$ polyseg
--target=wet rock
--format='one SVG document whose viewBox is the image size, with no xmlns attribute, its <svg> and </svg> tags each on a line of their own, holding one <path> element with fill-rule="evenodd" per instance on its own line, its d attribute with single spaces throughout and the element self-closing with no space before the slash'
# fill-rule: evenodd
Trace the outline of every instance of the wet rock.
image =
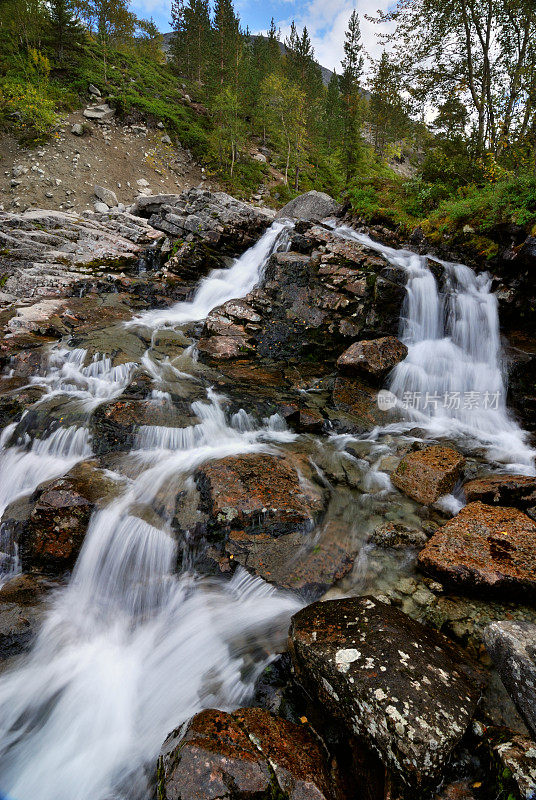
<svg viewBox="0 0 536 800">
<path fill-rule="evenodd" d="M 536 800 L 536 743 L 529 738 L 504 729 L 489 729 L 486 733 L 492 753 L 499 764 L 500 786 L 505 789 L 505 795 L 510 788 L 523 800 Z M 513 797 L 510 792 L 507 797 Z"/>
<path fill-rule="evenodd" d="M 123 395 L 121 399 L 115 400 L 100 406 L 96 409 L 92 417 L 93 447 L 95 454 L 100 456 L 115 451 L 128 451 L 134 447 L 136 434 L 144 426 L 163 426 L 175 428 L 188 427 L 197 423 L 198 419 L 192 413 L 188 403 L 181 404 L 177 403 L 171 407 L 153 400 L 139 399 Z"/>
<path fill-rule="evenodd" d="M 536 625 L 505 620 L 493 623 L 485 629 L 484 636 L 486 647 L 498 671 L 502 681 L 516 705 L 532 734 L 536 737 Z"/>
<path fill-rule="evenodd" d="M 431 505 L 441 496 L 451 492 L 459 478 L 465 463 L 464 457 L 454 449 L 438 445 L 434 445 L 418 451 L 410 453 L 403 458 L 391 478 L 394 485 L 414 500 L 426 505 Z"/>
<path fill-rule="evenodd" d="M 84 540 L 91 515 L 96 508 L 103 505 L 113 497 L 117 491 L 117 484 L 102 471 L 97 468 L 94 462 L 85 462 L 76 466 L 67 476 L 44 484 L 37 489 L 31 499 L 31 512 L 22 532 L 20 546 L 22 566 L 25 572 L 35 567 L 52 574 L 60 574 L 74 565 Z"/>
<path fill-rule="evenodd" d="M 196 480 L 201 493 L 203 504 L 210 516 L 209 527 L 213 533 L 222 536 L 232 531 L 244 531 L 250 534 L 268 533 L 271 537 L 311 529 L 324 507 L 324 493 L 318 486 L 302 478 L 289 457 L 254 453 L 237 456 L 233 456 L 210 462 L 200 467 L 196 474 Z"/>
<path fill-rule="evenodd" d="M 476 501 L 468 505 L 436 532 L 419 555 L 418 561 L 420 568 L 442 581 L 469 591 L 481 593 L 500 599 L 525 599 L 532 603 L 536 602 L 536 524 L 522 512 L 514 508 L 492 507 Z"/>
<path fill-rule="evenodd" d="M 409 547 L 421 548 L 426 544 L 428 537 L 424 531 L 410 528 L 400 523 L 390 522 L 383 524 L 374 530 L 371 535 L 370 540 L 378 547 L 386 549 L 403 549 Z"/>
<path fill-rule="evenodd" d="M 524 509 L 536 505 L 536 478 L 522 475 L 492 475 L 470 481 L 462 486 L 467 502 L 480 501 L 489 505 L 513 506 Z"/>
<path fill-rule="evenodd" d="M 435 795 L 434 800 L 476 800 L 475 794 L 473 792 L 470 783 L 465 780 L 461 780 L 449 784 L 443 788 L 441 790 L 439 794 Z"/>
<path fill-rule="evenodd" d="M 393 421 L 393 417 L 380 409 L 377 401 L 378 390 L 365 380 L 343 376 L 338 376 L 335 381 L 332 392 L 332 402 L 334 409 L 327 408 L 326 412 L 336 429 L 342 432 L 362 433 L 375 427 Z"/>
<path fill-rule="evenodd" d="M 329 588 L 344 577 L 351 570 L 355 557 L 355 547 L 347 546 L 344 541 L 340 541 L 328 531 L 309 542 L 304 537 L 302 532 L 284 534 L 275 538 L 269 533 L 248 533 L 241 530 L 231 530 L 224 549 L 230 561 L 223 562 L 223 566 L 230 569 L 230 562 L 244 566 L 247 570 L 280 588 L 292 589 L 311 601 L 319 598 Z"/>
<path fill-rule="evenodd" d="M 305 608 L 293 617 L 289 635 L 289 646 L 298 680 L 337 718 L 343 722 L 350 733 L 363 737 L 379 754 L 386 765 L 410 784 L 422 784 L 438 774 L 471 721 L 479 695 L 477 674 L 461 650 L 440 634 L 419 624 L 395 608 L 370 597 L 362 597 L 316 603 Z"/>
<path fill-rule="evenodd" d="M 305 220 L 321 220 L 331 216 L 335 216 L 340 212 L 341 207 L 335 200 L 325 193 L 314 191 L 310 191 L 293 199 L 277 212 L 277 218 L 287 218 Z"/>
<path fill-rule="evenodd" d="M 43 616 L 43 601 L 48 587 L 42 577 L 27 575 L 19 575 L 7 581 L 0 589 L 0 662 L 27 651 L 30 647 Z"/>
<path fill-rule="evenodd" d="M 114 207 L 118 205 L 118 200 L 116 194 L 112 191 L 107 188 L 98 185 L 94 185 L 94 193 L 97 198 L 104 204 L 109 207 Z"/>
<path fill-rule="evenodd" d="M 332 797 L 328 767 L 325 755 L 317 740 L 308 728 L 288 722 L 260 709 L 240 709 L 232 714 L 213 710 L 203 711 L 191 720 L 181 741 L 179 729 L 170 734 L 163 746 L 158 764 L 158 795 L 164 800 L 250 800 L 282 796 L 295 800 L 328 800 Z"/>
<path fill-rule="evenodd" d="M 338 358 L 337 365 L 340 370 L 349 373 L 364 373 L 378 379 L 382 378 L 395 366 L 407 356 L 407 347 L 395 337 L 390 336 L 372 340 L 355 342 Z"/>
</svg>

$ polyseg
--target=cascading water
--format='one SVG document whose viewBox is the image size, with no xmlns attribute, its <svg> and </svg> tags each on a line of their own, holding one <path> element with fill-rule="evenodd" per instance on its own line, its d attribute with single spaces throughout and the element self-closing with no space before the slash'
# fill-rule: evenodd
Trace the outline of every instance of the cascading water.
<svg viewBox="0 0 536 800">
<path fill-rule="evenodd" d="M 153 761 L 167 732 L 205 706 L 236 707 L 247 699 L 257 675 L 284 641 L 290 616 L 301 606 L 296 597 L 279 592 L 239 571 L 229 583 L 201 578 L 187 572 L 176 575 L 177 550 L 168 513 L 155 514 L 154 505 L 171 508 L 180 481 L 187 481 L 195 468 L 207 460 L 248 452 L 273 450 L 275 444 L 294 439 L 280 418 L 269 418 L 261 428 L 244 423 L 244 415 L 235 414 L 229 425 L 219 398 L 208 389 L 206 401 L 194 401 L 191 411 L 200 422 L 187 428 L 140 427 L 130 459 L 137 477 L 129 481 L 122 496 L 94 515 L 69 585 L 57 593 L 32 652 L 20 667 L 0 679 L 0 792 L 19 800 L 105 800 L 148 796 L 143 766 Z M 82 411 L 82 426 L 56 429 L 48 439 L 7 447 L 16 426 L 5 431 L 3 456 L 12 479 L 7 481 L 3 505 L 35 489 L 40 482 L 67 472 L 77 461 L 92 455 L 86 423 L 97 404 L 120 395 L 132 376 L 135 364 L 113 367 L 109 358 L 89 359 L 85 350 L 55 350 L 47 374 L 33 382 L 48 389 L 40 405 L 55 400 Z M 287 225 L 276 224 L 228 271 L 219 271 L 203 281 L 193 300 L 135 321 L 155 328 L 203 318 L 213 306 L 246 293 L 257 283 L 270 253 L 283 243 Z M 166 367 L 151 359 L 149 350 L 144 359 L 157 386 Z M 158 389 L 155 402 L 168 402 L 170 396 Z"/>
<path fill-rule="evenodd" d="M 152 764 L 167 733 L 204 707 L 235 708 L 247 700 L 257 675 L 286 637 L 289 618 L 299 607 L 299 600 L 239 571 L 228 583 L 200 577 L 186 568 L 191 562 L 187 548 L 182 554 L 183 571 L 177 575 L 178 552 L 171 525 L 175 498 L 201 463 L 230 455 L 271 450 L 296 438 L 276 414 L 259 426 L 243 409 L 227 418 L 220 398 L 209 389 L 205 399 L 192 403 L 196 423 L 184 428 L 150 425 L 139 427 L 131 454 L 123 454 L 122 494 L 92 516 L 86 539 L 69 584 L 57 592 L 31 653 L 13 670 L 0 677 L 0 792 L 15 800 L 146 800 L 150 788 L 144 767 Z M 411 253 L 384 248 L 346 228 L 337 232 L 375 248 L 408 273 L 407 307 L 402 322 L 402 336 L 409 348 L 408 358 L 395 370 L 390 387 L 402 406 L 406 393 L 499 392 L 499 406 L 477 415 L 464 408 L 408 409 L 407 414 L 433 433 L 469 437 L 501 450 L 510 440 L 516 459 L 528 465 L 530 456 L 521 433 L 505 411 L 496 307 L 486 277 L 478 277 L 465 267 L 445 264 L 446 284 L 441 293 L 424 259 Z M 86 350 L 55 349 L 46 374 L 32 381 L 47 391 L 33 408 L 43 412 L 59 403 L 77 420 L 71 425 L 61 424 L 41 439 L 32 438 L 32 425 L 9 426 L 2 436 L 0 456 L 8 480 L 1 483 L 0 503 L 4 506 L 91 455 L 89 416 L 101 402 L 121 396 L 138 365 L 114 366 L 107 356 L 90 359 Z M 286 245 L 287 224 L 277 223 L 228 270 L 216 271 L 202 281 L 192 301 L 138 316 L 130 324 L 154 331 L 203 319 L 214 306 L 246 294 L 258 283 L 271 252 Z M 149 347 L 140 364 L 153 381 L 153 402 L 172 407 L 168 381 L 200 381 L 191 371 L 191 347 L 173 364 L 158 359 Z M 389 481 L 378 465 L 388 445 L 373 443 L 368 460 L 362 459 L 364 492 L 389 491 Z"/>
<path fill-rule="evenodd" d="M 506 404 L 506 389 L 502 366 L 497 301 L 491 290 L 491 278 L 485 273 L 477 275 L 465 265 L 436 260 L 444 270 L 443 286 L 439 286 L 429 266 L 427 257 L 403 250 L 396 250 L 377 243 L 368 236 L 344 226 L 335 229 L 341 236 L 355 240 L 383 254 L 389 262 L 407 272 L 407 296 L 401 319 L 400 339 L 408 346 L 408 356 L 392 371 L 388 387 L 397 400 L 398 407 L 412 422 L 424 427 L 431 436 L 466 439 L 466 445 L 485 446 L 489 460 L 500 462 L 508 469 L 533 473 L 535 452 L 527 444 L 527 437 L 509 413 Z"/>
</svg>

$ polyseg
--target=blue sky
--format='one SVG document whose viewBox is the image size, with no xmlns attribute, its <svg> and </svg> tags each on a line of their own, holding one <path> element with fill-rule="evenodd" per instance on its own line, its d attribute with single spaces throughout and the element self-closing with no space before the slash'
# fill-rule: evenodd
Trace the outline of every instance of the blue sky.
<svg viewBox="0 0 536 800">
<path fill-rule="evenodd" d="M 355 6 L 360 14 L 363 41 L 368 52 L 377 57 L 380 51 L 375 35 L 376 27 L 364 19 L 364 14 L 373 14 L 380 8 L 385 10 L 390 0 L 235 0 L 235 7 L 241 18 L 243 27 L 248 26 L 253 33 L 261 32 L 267 28 L 272 16 L 281 29 L 283 37 L 287 34 L 291 22 L 294 18 L 300 29 L 307 24 L 318 61 L 326 67 L 339 70 L 345 31 L 351 11 Z M 169 20 L 171 0 L 132 0 L 133 10 L 140 16 L 146 17 L 153 16 L 162 33 L 170 30 Z"/>
</svg>

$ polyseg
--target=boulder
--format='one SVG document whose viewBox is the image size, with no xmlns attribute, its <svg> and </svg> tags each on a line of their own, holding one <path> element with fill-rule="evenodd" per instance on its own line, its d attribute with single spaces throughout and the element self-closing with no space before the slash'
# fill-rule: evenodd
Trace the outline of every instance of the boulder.
<svg viewBox="0 0 536 800">
<path fill-rule="evenodd" d="M 258 152 L 253 155 L 253 159 L 258 162 L 261 163 L 267 163 L 267 157 L 262 153 Z"/>
<path fill-rule="evenodd" d="M 277 212 L 276 218 L 287 218 L 303 220 L 321 220 L 331 216 L 335 216 L 341 211 L 341 206 L 331 197 L 324 193 L 316 191 L 310 191 L 293 199 Z"/>
<path fill-rule="evenodd" d="M 219 257 L 227 255 L 236 256 L 254 244 L 273 220 L 273 212 L 263 210 L 242 202 L 222 192 L 213 193 L 199 188 L 194 188 L 177 195 L 159 195 L 138 197 L 132 207 L 132 214 L 149 218 L 150 224 L 173 238 L 187 239 L 189 243 L 203 242 L 218 252 Z"/>
<path fill-rule="evenodd" d="M 242 531 L 252 534 L 266 533 L 273 537 L 298 531 L 310 530 L 325 506 L 324 493 L 317 485 L 303 479 L 289 457 L 258 453 L 250 453 L 212 461 L 200 467 L 195 476 L 201 495 L 204 509 L 209 513 L 209 527 L 214 535 L 223 536 L 232 531 Z"/>
<path fill-rule="evenodd" d="M 166 134 L 167 135 L 162 136 L 161 141 L 162 145 L 163 144 L 171 145 L 172 143 L 171 137 L 170 136 Z"/>
<path fill-rule="evenodd" d="M 406 358 L 408 351 L 407 347 L 394 336 L 390 336 L 372 340 L 355 342 L 337 359 L 337 367 L 342 371 L 349 373 L 364 373 L 377 379 L 382 379 L 393 367 Z"/>
<path fill-rule="evenodd" d="M 459 478 L 465 463 L 465 458 L 458 452 L 451 448 L 439 445 L 435 445 L 408 454 L 400 462 L 391 479 L 394 485 L 414 500 L 425 505 L 430 505 L 437 501 L 441 496 L 451 492 Z"/>
<path fill-rule="evenodd" d="M 370 539 L 377 547 L 384 549 L 404 549 L 409 547 L 422 548 L 426 543 L 428 539 L 426 533 L 422 530 L 410 528 L 400 523 L 391 522 L 387 522 L 376 528 L 372 533 Z"/>
<path fill-rule="evenodd" d="M 99 89 L 94 85 L 89 83 L 88 90 L 91 95 L 98 97 L 101 97 L 101 93 Z"/>
<path fill-rule="evenodd" d="M 60 574 L 73 567 L 82 546 L 93 511 L 110 500 L 117 493 L 117 484 L 92 462 L 81 463 L 72 469 L 65 477 L 42 484 L 35 492 L 30 501 L 30 514 L 20 533 L 20 551 L 22 566 L 25 571 L 37 568 L 49 574 Z"/>
<path fill-rule="evenodd" d="M 107 204 L 100 201 L 99 201 L 94 204 L 94 209 L 96 213 L 106 213 L 110 210 L 108 205 Z"/>
<path fill-rule="evenodd" d="M 526 508 L 536 505 L 536 477 L 504 474 L 505 475 L 492 475 L 470 481 L 464 485 L 463 489 L 467 502 L 480 501 L 489 505 L 501 505 Z"/>
<path fill-rule="evenodd" d="M 29 649 L 42 619 L 44 610 L 43 602 L 47 588 L 45 581 L 40 576 L 28 575 L 18 575 L 6 581 L 0 589 L 0 661 L 19 655 Z"/>
<path fill-rule="evenodd" d="M 486 731 L 486 737 L 488 741 L 493 759 L 498 765 L 498 783 L 502 790 L 501 794 L 507 798 L 518 797 L 522 800 L 536 800 L 536 743 L 524 735 L 502 728 L 491 728 Z"/>
<path fill-rule="evenodd" d="M 484 630 L 484 640 L 488 651 L 500 676 L 503 683 L 532 734 L 536 737 L 536 625 L 528 623 L 505 620 L 493 623 Z"/>
<path fill-rule="evenodd" d="M 289 637 L 289 646 L 297 679 L 329 712 L 346 726 L 349 734 L 363 737 L 380 756 L 384 763 L 408 784 L 421 784 L 438 775 L 470 723 L 479 697 L 478 675 L 461 650 L 439 633 L 416 622 L 397 609 L 370 597 L 359 597 L 315 603 L 298 612 L 292 619 Z"/>
<path fill-rule="evenodd" d="M 94 193 L 97 198 L 103 203 L 110 207 L 114 207 L 118 205 L 118 200 L 116 194 L 112 191 L 104 187 L 95 184 L 94 189 Z"/>
<path fill-rule="evenodd" d="M 74 135 L 79 136 L 83 136 L 84 134 L 84 128 L 83 124 L 79 123 L 75 123 L 71 128 L 71 133 Z"/>
<path fill-rule="evenodd" d="M 264 798 L 286 797 L 290 800 L 332 800 L 330 773 L 325 754 L 318 740 L 308 727 L 292 723 L 257 708 L 244 708 L 230 714 L 212 709 L 200 713 L 192 719 L 183 735 L 182 726 L 171 733 L 163 745 L 158 764 L 158 797 L 162 800 L 260 800 Z"/>
<path fill-rule="evenodd" d="M 421 569 L 442 581 L 469 591 L 481 593 L 499 599 L 525 599 L 532 603 L 536 602 L 536 524 L 522 512 L 513 508 L 488 506 L 478 501 L 468 505 L 437 531 L 419 554 L 418 562 Z"/>
<path fill-rule="evenodd" d="M 106 103 L 101 105 L 95 106 L 91 106 L 85 109 L 83 113 L 86 118 L 98 121 L 105 121 L 111 119 L 115 115 L 115 111 Z"/>
</svg>

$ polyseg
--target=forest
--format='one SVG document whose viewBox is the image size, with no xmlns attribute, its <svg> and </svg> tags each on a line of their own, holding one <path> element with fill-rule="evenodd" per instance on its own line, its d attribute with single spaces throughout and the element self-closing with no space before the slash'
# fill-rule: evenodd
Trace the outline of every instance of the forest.
<svg viewBox="0 0 536 800">
<path fill-rule="evenodd" d="M 533 0 L 453 0 L 440 4 L 427 0 L 400 0 L 388 14 L 375 16 L 377 35 L 383 49 L 378 59 L 369 55 L 375 43 L 362 41 L 358 10 L 351 14 L 345 36 L 343 59 L 326 86 L 307 28 L 298 29 L 294 23 L 284 38 L 272 18 L 261 37 L 244 28 L 230 0 L 172 0 L 170 22 L 173 33 L 167 58 L 162 47 L 162 37 L 153 20 L 138 20 L 125 0 L 4 0 L 0 6 L 0 125 L 29 142 L 53 135 L 58 112 L 77 106 L 89 80 L 100 85 L 120 114 L 135 109 L 145 117 L 164 118 L 178 137 L 227 189 L 243 197 L 254 194 L 260 184 L 268 188 L 271 202 L 279 206 L 298 193 L 315 188 L 349 202 L 364 219 L 411 231 L 419 224 L 431 237 L 472 227 L 474 244 L 484 256 L 493 255 L 493 245 L 485 236 L 493 226 L 507 222 L 530 229 L 536 221 L 536 12 Z M 179 83 L 205 113 L 194 113 L 180 104 Z"/>
</svg>

